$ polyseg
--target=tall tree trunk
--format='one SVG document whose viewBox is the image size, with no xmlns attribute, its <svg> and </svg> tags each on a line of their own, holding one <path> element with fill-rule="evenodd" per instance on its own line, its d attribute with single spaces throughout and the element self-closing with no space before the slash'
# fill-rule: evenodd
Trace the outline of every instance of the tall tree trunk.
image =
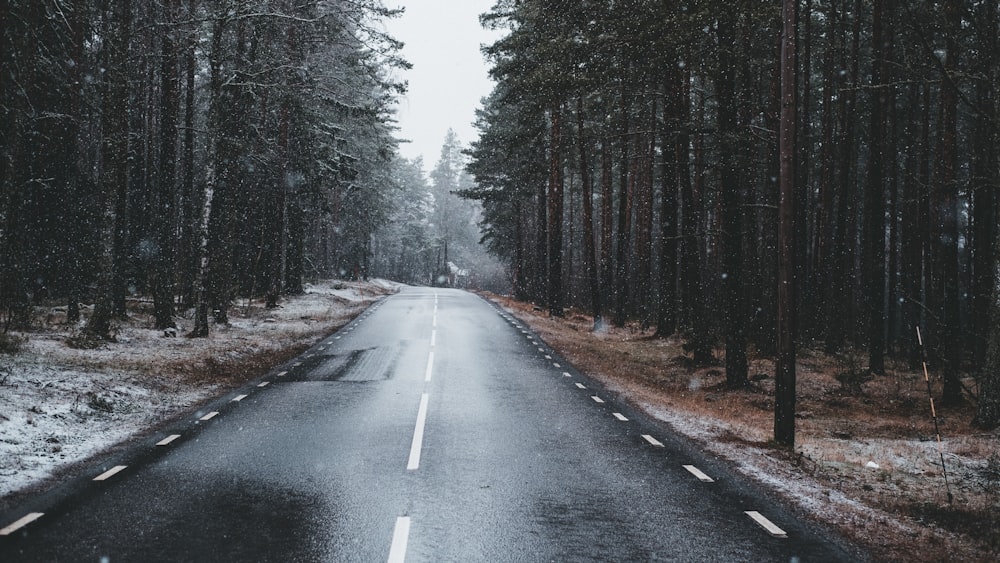
<svg viewBox="0 0 1000 563">
<path fill-rule="evenodd" d="M 130 0 L 109 3 L 105 35 L 107 58 L 105 65 L 105 86 L 102 101 L 103 126 L 101 147 L 102 171 L 100 177 L 100 214 L 97 295 L 94 311 L 86 327 L 86 332 L 98 339 L 112 339 L 112 320 L 115 314 L 116 276 L 115 249 L 119 231 L 119 217 L 121 204 L 128 180 L 128 66 L 127 62 L 131 33 L 132 4 Z"/>
<path fill-rule="evenodd" d="M 677 253 L 678 230 L 677 215 L 678 211 L 677 192 L 676 150 L 672 150 L 676 144 L 676 131 L 679 119 L 678 96 L 675 90 L 678 86 L 678 81 L 670 76 L 677 73 L 676 66 L 672 64 L 664 85 L 663 118 L 664 123 L 661 129 L 661 205 L 660 216 L 659 293 L 656 338 L 665 338 L 675 333 L 677 321 L 676 308 Z"/>
<path fill-rule="evenodd" d="M 156 328 L 163 329 L 176 326 L 173 320 L 175 289 L 174 263 L 176 232 L 175 182 L 176 174 L 177 138 L 176 124 L 180 103 L 177 46 L 175 26 L 179 11 L 180 0 L 165 0 L 164 9 L 166 26 L 161 39 L 161 64 L 160 135 L 157 207 L 153 220 L 156 226 L 156 235 L 158 250 L 152 272 L 153 280 L 154 315 Z"/>
<path fill-rule="evenodd" d="M 866 277 L 865 286 L 868 303 L 869 372 L 880 375 L 884 375 L 885 329 L 886 314 L 885 309 L 885 198 L 883 152 L 885 144 L 885 122 L 884 117 L 889 87 L 883 83 L 882 77 L 886 65 L 883 29 L 883 15 L 885 7 L 891 9 L 885 0 L 874 0 L 872 35 L 872 57 L 870 134 L 865 204 L 865 236 L 864 259 Z"/>
<path fill-rule="evenodd" d="M 717 19 L 718 55 L 718 75 L 716 79 L 716 93 L 718 102 L 717 119 L 718 123 L 720 174 L 720 207 L 723 254 L 723 310 L 725 338 L 725 369 L 727 386 L 734 389 L 746 387 L 748 383 L 748 364 L 746 352 L 746 323 L 742 287 L 742 265 L 743 259 L 740 184 L 737 167 L 741 161 L 736 137 L 737 114 L 735 88 L 735 57 L 731 50 L 736 45 L 732 21 L 725 14 Z"/>
<path fill-rule="evenodd" d="M 550 148 L 548 204 L 548 288 L 548 308 L 550 316 L 563 317 L 563 288 L 562 280 L 563 258 L 563 238 L 564 190 L 561 147 L 562 141 L 561 137 L 562 113 L 561 105 L 557 104 L 552 108 L 550 116 Z"/>
<path fill-rule="evenodd" d="M 782 18 L 783 22 L 781 60 L 781 115 L 779 136 L 781 168 L 779 178 L 779 219 L 778 230 L 779 242 L 778 295 L 778 353 L 775 364 L 775 391 L 774 436 L 777 443 L 790 448 L 795 444 L 795 389 L 796 385 L 795 312 L 795 223 L 796 107 L 796 70 L 797 2 L 793 0 L 783 0 Z"/>
<path fill-rule="evenodd" d="M 583 98 L 578 96 L 576 110 L 578 151 L 581 181 L 583 216 L 584 260 L 595 331 L 603 329 L 604 323 L 602 316 L 602 304 L 600 288 L 598 277 L 598 263 L 596 251 L 594 223 L 593 194 L 590 165 L 588 157 L 590 146 L 585 127 Z"/>
<path fill-rule="evenodd" d="M 613 295 L 613 244 L 614 240 L 613 217 L 613 190 L 611 146 L 609 138 L 605 137 L 601 139 L 601 214 L 600 277 L 603 296 L 612 299 Z"/>
<path fill-rule="evenodd" d="M 932 213 L 933 232 L 936 248 L 934 269 L 937 288 L 935 292 L 937 323 L 930 333 L 935 340 L 935 357 L 941 364 L 944 381 L 942 404 L 956 404 L 962 399 L 959 375 L 964 340 L 960 336 L 959 307 L 959 248 L 957 164 L 957 122 L 958 90 L 950 76 L 958 69 L 959 47 L 957 36 L 961 23 L 961 2 L 957 0 L 946 0 L 944 4 L 945 29 L 947 34 L 944 72 L 948 75 L 942 84 L 940 98 L 939 133 L 935 171 L 935 196 Z"/>
<path fill-rule="evenodd" d="M 632 105 L 627 90 L 628 86 L 623 84 L 621 95 L 622 108 L 621 112 L 622 122 L 620 132 L 621 159 L 619 165 L 619 191 L 615 257 L 616 273 L 614 284 L 615 305 L 614 322 L 615 326 L 624 326 L 627 320 L 628 314 L 630 275 L 630 261 L 632 218 L 634 199 L 633 178 L 631 174 L 631 153 L 630 114 Z"/>
</svg>

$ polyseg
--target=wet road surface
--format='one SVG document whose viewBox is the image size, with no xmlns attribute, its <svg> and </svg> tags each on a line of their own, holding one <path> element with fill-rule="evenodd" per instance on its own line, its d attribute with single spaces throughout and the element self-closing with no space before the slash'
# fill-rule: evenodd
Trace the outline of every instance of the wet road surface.
<svg viewBox="0 0 1000 563">
<path fill-rule="evenodd" d="M 145 442 L 94 467 L 91 472 L 0 517 L 0 561 L 842 561 L 855 559 L 855 553 L 804 522 L 718 462 L 702 454 L 574 370 L 517 320 L 476 296 L 452 289 L 409 288 L 372 306 L 363 316 L 263 379 L 220 398 Z"/>
</svg>

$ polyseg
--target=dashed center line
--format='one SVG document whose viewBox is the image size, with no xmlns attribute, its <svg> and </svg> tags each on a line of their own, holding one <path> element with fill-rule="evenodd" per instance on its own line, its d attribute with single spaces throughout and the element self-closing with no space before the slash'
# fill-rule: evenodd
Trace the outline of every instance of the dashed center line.
<svg viewBox="0 0 1000 563">
<path fill-rule="evenodd" d="M 430 344 L 431 347 L 435 347 L 436 343 L 436 330 L 432 330 Z"/>
<path fill-rule="evenodd" d="M 13 533 L 40 518 L 45 514 L 37 511 L 26 515 L 0 530 L 0 536 L 7 536 Z"/>
<path fill-rule="evenodd" d="M 414 470 L 418 469 L 421 455 L 422 442 L 426 420 L 429 396 L 427 393 L 423 393 L 421 397 L 416 423 L 413 435 L 407 468 L 407 470 Z"/>
<path fill-rule="evenodd" d="M 575 385 L 580 389 L 586 389 L 586 385 L 585 387 L 582 383 L 577 382 Z"/>
<path fill-rule="evenodd" d="M 774 537 L 783 538 L 787 538 L 787 533 L 757 511 L 745 511 L 744 513 L 752 519 Z"/>
<path fill-rule="evenodd" d="M 595 395 L 591 397 L 595 402 L 601 404 L 606 402 L 600 397 L 596 395 Z"/>
<path fill-rule="evenodd" d="M 156 446 L 165 446 L 171 443 L 181 436 L 177 434 L 174 434 L 167 437 L 156 443 Z"/>
<path fill-rule="evenodd" d="M 198 419 L 201 421 L 206 421 L 210 420 L 220 414 L 219 413 L 219 412 L 214 411 L 208 413 L 200 418 Z"/>
<path fill-rule="evenodd" d="M 282 377 L 286 375 L 287 375 L 288 372 L 287 371 L 283 371 L 279 373 L 278 372 L 277 377 Z"/>
<path fill-rule="evenodd" d="M 612 413 L 612 414 L 617 420 L 622 421 L 628 421 L 629 419 L 622 414 L 617 412 Z"/>
<path fill-rule="evenodd" d="M 703 482 L 714 482 L 714 480 L 699 469 L 692 465 L 683 465 L 683 467 L 698 479 Z"/>
<path fill-rule="evenodd" d="M 241 394 L 233 398 L 231 402 L 239 402 L 248 397 L 248 395 L 246 394 Z"/>
<path fill-rule="evenodd" d="M 645 434 L 641 436 L 645 440 L 650 444 L 656 447 L 665 447 L 662 443 L 655 438 L 649 435 Z"/>
<path fill-rule="evenodd" d="M 425 382 L 430 382 L 432 378 L 433 365 L 434 359 L 434 351 L 430 351 L 429 354 L 425 372 Z"/>
<path fill-rule="evenodd" d="M 267 381 L 264 381 L 256 386 L 262 388 L 267 386 L 271 382 Z"/>
<path fill-rule="evenodd" d="M 95 481 L 103 481 L 108 479 L 118 473 L 127 468 L 128 467 L 124 465 L 120 465 L 112 468 L 99 475 L 92 480 Z"/>
<path fill-rule="evenodd" d="M 388 563 L 404 563 L 406 552 L 411 521 L 410 517 L 398 517 L 395 524 L 392 541 L 388 558 Z"/>
</svg>

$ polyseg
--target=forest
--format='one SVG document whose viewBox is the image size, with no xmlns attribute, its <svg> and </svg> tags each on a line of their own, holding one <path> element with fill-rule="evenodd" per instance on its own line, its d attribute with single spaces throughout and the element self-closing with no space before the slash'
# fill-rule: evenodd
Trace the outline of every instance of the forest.
<svg viewBox="0 0 1000 563">
<path fill-rule="evenodd" d="M 376 275 L 430 285 L 452 260 L 467 267 L 476 259 L 476 204 L 450 194 L 469 181 L 458 140 L 450 135 L 428 182 L 421 163 L 399 158 L 394 104 L 407 88 L 400 75 L 410 66 L 399 53 L 403 45 L 385 33 L 383 22 L 401 13 L 378 0 L 293 2 L 289 0 L 167 0 L 160 2 L 90 0 L 4 1 L 0 3 L 0 324 L 3 333 L 29 325 L 32 307 L 63 303 L 70 323 L 86 323 L 78 343 L 98 343 L 114 338 L 115 319 L 125 316 L 127 299 L 151 299 L 157 328 L 174 327 L 176 316 L 195 310 L 195 324 L 188 336 L 207 336 L 212 323 L 226 323 L 229 307 L 238 298 L 263 298 L 274 308 L 282 295 L 300 293 L 305 280 L 320 278 L 356 279 Z"/>
<path fill-rule="evenodd" d="M 795 344 L 835 354 L 860 349 L 873 377 L 884 373 L 887 356 L 919 365 L 923 358 L 943 380 L 942 404 L 978 400 L 977 423 L 985 428 L 1000 425 L 1000 312 L 998 286 L 998 38 L 1000 31 L 996 1 L 810 0 L 716 2 L 703 0 L 499 0 L 481 22 L 506 34 L 485 48 L 497 85 L 477 116 L 480 138 L 469 150 L 476 186 L 462 195 L 484 203 L 484 242 L 509 265 L 515 296 L 541 304 L 554 316 L 573 306 L 592 312 L 596 327 L 636 322 L 661 336 L 680 335 L 696 363 L 712 362 L 721 349 L 729 388 L 747 386 L 747 354 L 772 357 L 780 353 L 781 288 L 791 288 L 787 313 Z"/>
</svg>

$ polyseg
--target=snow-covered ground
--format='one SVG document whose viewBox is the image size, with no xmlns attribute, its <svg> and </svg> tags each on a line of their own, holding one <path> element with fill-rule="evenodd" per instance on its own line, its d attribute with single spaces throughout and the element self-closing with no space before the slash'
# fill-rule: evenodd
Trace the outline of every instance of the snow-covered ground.
<svg viewBox="0 0 1000 563">
<path fill-rule="evenodd" d="M 214 327 L 209 339 L 184 339 L 183 332 L 192 325 L 189 318 L 179 318 L 181 336 L 174 339 L 148 327 L 147 317 L 137 313 L 119 328 L 116 342 L 95 350 L 74 349 L 65 344 L 73 330 L 60 323 L 57 310 L 39 313 L 43 328 L 30 334 L 21 352 L 15 355 L 0 355 L 0 499 L 45 482 L 62 468 L 85 459 L 184 412 L 263 371 L 283 351 L 310 344 L 345 323 L 379 297 L 397 291 L 400 285 L 380 279 L 365 283 L 328 281 L 307 286 L 305 294 L 284 300 L 279 308 L 266 311 L 257 302 L 248 307 L 245 302 L 235 304 L 228 327 Z"/>
</svg>

